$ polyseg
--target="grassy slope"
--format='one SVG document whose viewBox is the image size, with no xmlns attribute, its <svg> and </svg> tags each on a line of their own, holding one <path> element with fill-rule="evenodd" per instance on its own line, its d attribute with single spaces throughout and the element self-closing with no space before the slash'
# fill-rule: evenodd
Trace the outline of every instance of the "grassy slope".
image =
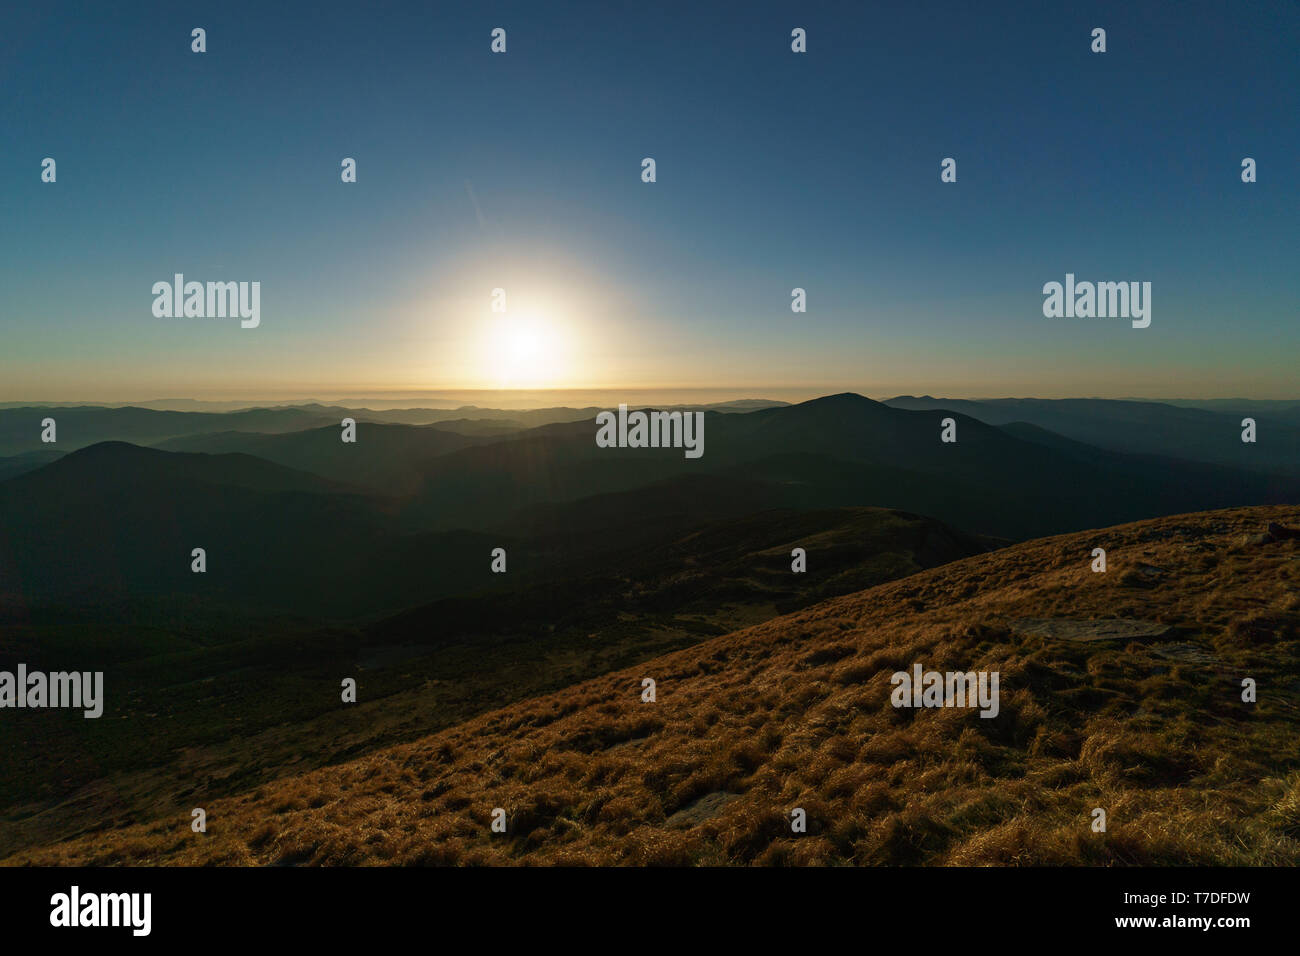
<svg viewBox="0 0 1300 956">
<path fill-rule="evenodd" d="M 1271 520 L 1300 525 L 1300 508 L 1270 506 L 1179 516 L 1033 541 L 912 575 L 461 722 L 426 738 L 221 799 L 192 798 L 208 810 L 208 834 L 191 833 L 188 814 L 17 853 L 5 863 L 601 863 L 1300 864 L 1300 681 L 1300 540 L 1249 546 L 1241 538 Z M 997 670 L 1002 680 L 1001 714 L 990 721 L 963 710 L 897 710 L 889 704 L 889 675 L 916 662 L 937 670 Z M 1025 635 L 1008 622 L 1048 618 L 1139 618 L 1176 626 L 1181 633 L 1152 643 L 1075 644 Z M 1108 550 L 1110 569 L 1104 576 L 1089 572 L 1089 552 L 1098 545 Z M 793 806 L 807 810 L 809 833 L 793 837 L 787 823 Z M 509 813 L 509 832 L 493 836 L 487 825 L 494 806 Z M 1242 704 L 1239 683 L 1247 675 L 1259 683 L 1259 703 Z M 658 703 L 639 701 L 643 676 L 658 680 Z M 1108 811 L 1108 833 L 1090 832 L 1092 808 Z"/>
<path fill-rule="evenodd" d="M 102 719 L 86 721 L 74 710 L 25 711 L 0 722 L 0 750 L 22 774 L 0 774 L 0 857 L 24 847 L 190 811 L 198 794 L 208 801 L 418 738 L 482 713 L 769 619 L 779 613 L 986 550 L 982 543 L 922 517 L 875 509 L 816 512 L 767 512 L 675 530 L 671 516 L 660 517 L 661 534 L 578 562 L 592 547 L 584 537 L 557 548 L 569 561 L 555 562 L 554 579 L 530 580 L 515 550 L 510 576 L 492 576 L 481 561 L 480 578 L 495 578 L 501 592 L 442 600 L 366 626 L 331 625 L 178 598 L 166 603 L 136 601 L 36 614 L 21 606 L 0 609 L 0 667 L 24 661 L 34 668 L 104 669 L 107 703 Z M 343 676 L 358 678 L 361 704 L 341 706 L 338 686 Z M 809 572 L 791 575 L 789 551 L 796 543 L 810 550 Z"/>
</svg>

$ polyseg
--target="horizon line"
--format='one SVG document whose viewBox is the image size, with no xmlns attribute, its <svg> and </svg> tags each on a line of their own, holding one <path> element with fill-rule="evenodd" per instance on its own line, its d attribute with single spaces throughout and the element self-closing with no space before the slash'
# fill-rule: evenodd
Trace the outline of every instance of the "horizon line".
<svg viewBox="0 0 1300 956">
<path fill-rule="evenodd" d="M 314 405 L 363 408 L 365 402 L 377 402 L 392 406 L 398 402 L 439 399 L 447 407 L 520 408 L 570 407 L 560 397 L 597 396 L 619 396 L 619 403 L 636 404 L 636 394 L 679 395 L 676 404 L 714 404 L 752 402 L 778 402 L 792 404 L 842 394 L 853 394 L 879 402 L 906 398 L 955 401 L 1120 401 L 1154 403 L 1193 402 L 1202 403 L 1217 402 L 1300 403 L 1300 396 L 1263 398 L 1238 395 L 1225 397 L 1068 395 L 1051 397 L 1022 394 L 935 394 L 929 391 L 879 393 L 875 395 L 850 387 L 825 390 L 784 387 L 753 389 L 713 386 L 695 387 L 663 386 L 623 388 L 469 389 L 406 389 L 366 390 L 329 399 L 292 392 L 289 397 L 246 397 L 242 395 L 201 398 L 175 396 L 125 400 L 108 398 L 56 399 L 0 398 L 0 407 L 147 407 L 151 405 L 180 404 L 238 406 L 244 409 Z M 480 405 L 483 399 L 506 400 L 507 404 Z M 556 400 L 548 404 L 538 400 L 551 395 Z M 416 408 L 427 407 L 416 404 L 392 408 Z M 691 400 L 692 394 L 710 401 Z M 608 405 L 608 400 L 587 405 Z"/>
</svg>

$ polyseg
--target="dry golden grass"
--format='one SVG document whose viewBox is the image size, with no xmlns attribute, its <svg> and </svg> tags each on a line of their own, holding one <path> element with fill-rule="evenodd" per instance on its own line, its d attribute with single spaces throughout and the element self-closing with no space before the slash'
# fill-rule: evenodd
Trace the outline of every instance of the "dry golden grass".
<svg viewBox="0 0 1300 956">
<path fill-rule="evenodd" d="M 1300 864 L 1300 540 L 1244 545 L 1243 536 L 1270 521 L 1300 525 L 1300 509 L 1277 506 L 1185 515 L 1035 541 L 916 574 L 550 694 L 488 713 L 414 742 L 208 804 L 208 834 L 193 834 L 187 817 L 98 833 L 17 853 L 6 864 L 647 864 Z M 999 671 L 1002 712 L 993 720 L 962 709 L 912 710 L 891 707 L 889 676 L 918 662 L 933 670 Z M 1135 618 L 1176 626 L 1181 632 L 1156 641 L 1085 644 L 1026 635 L 1008 624 L 1019 618 Z M 1109 572 L 1088 569 L 1092 547 L 1107 548 Z M 1242 677 L 1258 681 L 1258 703 L 1240 701 Z M 508 833 L 489 832 L 494 807 L 507 810 Z M 642 677 L 658 681 L 658 702 L 640 701 Z M 791 833 L 790 810 L 807 811 L 808 833 Z M 1093 833 L 1091 812 L 1099 806 L 1107 812 L 1108 832 Z"/>
</svg>

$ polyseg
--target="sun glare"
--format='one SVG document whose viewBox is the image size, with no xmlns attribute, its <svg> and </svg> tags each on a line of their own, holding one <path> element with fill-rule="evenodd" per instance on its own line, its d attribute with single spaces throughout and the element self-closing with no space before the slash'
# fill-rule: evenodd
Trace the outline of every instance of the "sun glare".
<svg viewBox="0 0 1300 956">
<path fill-rule="evenodd" d="M 486 334 L 484 370 L 491 384 L 498 387 L 521 388 L 553 387 L 564 384 L 568 363 L 566 336 L 563 328 L 549 316 L 537 311 L 493 317 Z"/>
</svg>

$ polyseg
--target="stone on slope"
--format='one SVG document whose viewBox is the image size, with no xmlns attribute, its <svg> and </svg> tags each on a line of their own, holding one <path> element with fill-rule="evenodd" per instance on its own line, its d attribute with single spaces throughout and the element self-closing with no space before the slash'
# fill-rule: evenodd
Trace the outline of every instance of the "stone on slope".
<svg viewBox="0 0 1300 956">
<path fill-rule="evenodd" d="M 1079 642 L 1147 640 L 1156 640 L 1174 635 L 1176 628 L 1157 622 L 1128 619 L 1093 619 L 1089 620 L 1056 618 L 1026 618 L 1009 621 L 1011 629 L 1025 634 L 1051 639 Z"/>
</svg>

